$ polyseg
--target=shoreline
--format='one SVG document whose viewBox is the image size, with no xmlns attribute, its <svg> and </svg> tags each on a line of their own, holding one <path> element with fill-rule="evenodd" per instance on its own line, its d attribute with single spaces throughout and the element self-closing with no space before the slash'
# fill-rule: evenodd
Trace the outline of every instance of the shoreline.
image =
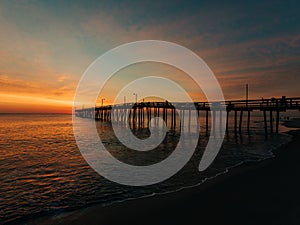
<svg viewBox="0 0 300 225">
<path fill-rule="evenodd" d="M 51 216 L 46 216 L 30 220 L 24 223 L 29 225 L 38 224 L 46 225 L 51 224 L 106 224 L 104 225 L 124 223 L 133 224 L 195 224 L 193 221 L 206 222 L 212 224 L 232 224 L 237 222 L 237 224 L 249 216 L 257 215 L 250 220 L 257 219 L 248 224 L 268 224 L 269 221 L 260 213 L 265 211 L 272 216 L 272 211 L 266 209 L 275 205 L 271 204 L 263 210 L 256 210 L 254 205 L 246 207 L 248 209 L 240 210 L 246 206 L 236 207 L 241 203 L 238 196 L 245 198 L 249 195 L 257 196 L 246 184 L 248 179 L 259 179 L 263 183 L 262 187 L 263 193 L 267 196 L 274 192 L 262 176 L 265 173 L 273 174 L 273 183 L 276 182 L 276 176 L 271 168 L 278 170 L 278 162 L 282 161 L 282 158 L 286 158 L 287 153 L 293 152 L 296 153 L 297 146 L 300 146 L 300 130 L 292 130 L 286 133 L 292 135 L 292 141 L 274 151 L 275 157 L 257 162 L 246 162 L 239 166 L 230 169 L 229 173 L 225 173 L 218 176 L 213 179 L 209 179 L 200 185 L 194 187 L 184 188 L 179 191 L 161 194 L 156 194 L 136 199 L 128 200 L 106 206 L 95 205 L 86 208 Z M 232 216 L 228 211 L 231 207 L 238 215 Z M 299 120 L 294 122 L 292 127 L 299 128 Z M 244 188 L 238 192 L 234 192 L 237 186 L 243 186 Z M 291 157 L 295 162 L 291 164 L 296 164 L 297 157 Z M 259 199 L 257 199 L 257 206 L 260 207 Z M 277 190 L 277 193 L 280 197 L 281 192 Z M 290 164 L 286 160 L 283 164 Z M 249 184 L 250 186 L 255 184 L 255 182 Z M 266 187 L 270 187 L 267 192 Z M 276 215 L 274 210 L 273 217 Z M 300 151 L 298 154 L 300 159 Z M 282 206 L 278 203 L 278 207 Z M 262 199 L 265 199 L 263 194 Z M 215 214 L 219 215 L 216 218 Z M 268 178 L 269 176 L 263 177 Z"/>
</svg>

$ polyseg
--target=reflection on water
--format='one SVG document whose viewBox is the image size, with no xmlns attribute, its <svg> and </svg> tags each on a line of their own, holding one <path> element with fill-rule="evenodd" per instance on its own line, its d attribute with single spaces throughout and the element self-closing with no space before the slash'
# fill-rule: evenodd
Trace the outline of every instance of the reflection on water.
<svg viewBox="0 0 300 225">
<path fill-rule="evenodd" d="M 13 221 L 38 214 L 55 213 L 86 206 L 94 203 L 109 204 L 113 202 L 159 193 L 178 190 L 182 187 L 194 185 L 202 182 L 205 178 L 213 176 L 246 160 L 259 160 L 273 156 L 271 150 L 287 140 L 288 136 L 280 135 L 272 137 L 265 141 L 260 118 L 253 118 L 250 136 L 246 133 L 236 136 L 231 132 L 226 136 L 220 153 L 208 170 L 200 173 L 198 167 L 200 159 L 207 142 L 207 138 L 205 134 L 205 121 L 200 120 L 200 136 L 197 148 L 191 160 L 179 173 L 162 183 L 145 187 L 131 187 L 115 184 L 103 178 L 90 168 L 84 160 L 77 147 L 73 134 L 71 115 L 37 115 L 0 115 L 0 223 Z M 161 145 L 155 149 L 147 152 L 137 152 L 129 149 L 122 145 L 115 137 L 110 123 L 97 121 L 96 124 L 99 135 L 107 148 L 116 158 L 127 163 L 138 165 L 149 165 L 162 160 L 168 156 L 176 146 L 180 136 L 179 129 L 169 129 L 165 139 Z M 145 139 L 149 134 L 149 129 L 141 127 L 133 130 L 133 134 Z"/>
</svg>

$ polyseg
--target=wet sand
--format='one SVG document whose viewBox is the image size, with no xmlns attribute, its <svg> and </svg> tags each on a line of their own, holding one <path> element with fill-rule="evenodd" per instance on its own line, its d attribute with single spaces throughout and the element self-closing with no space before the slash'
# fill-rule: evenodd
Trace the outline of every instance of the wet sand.
<svg viewBox="0 0 300 225">
<path fill-rule="evenodd" d="M 128 201 L 121 203 L 111 205 L 106 207 L 96 206 L 72 212 L 67 214 L 49 217 L 39 218 L 25 224 L 40 224 L 44 225 L 53 224 L 68 224 L 72 225 L 81 224 L 101 224 L 105 225 L 116 224 L 140 224 L 145 225 L 150 224 L 163 225 L 170 224 L 174 225 L 203 224 L 244 224 L 253 224 L 257 225 L 262 224 L 280 224 L 285 225 L 300 224 L 300 130 L 295 130 L 288 132 L 293 136 L 293 140 L 282 149 L 276 152 L 276 158 L 256 163 L 250 163 L 234 169 L 228 173 L 211 180 L 200 186 L 172 193 Z M 295 122 L 289 122 L 289 126 L 296 127 L 300 127 L 299 121 Z"/>
</svg>

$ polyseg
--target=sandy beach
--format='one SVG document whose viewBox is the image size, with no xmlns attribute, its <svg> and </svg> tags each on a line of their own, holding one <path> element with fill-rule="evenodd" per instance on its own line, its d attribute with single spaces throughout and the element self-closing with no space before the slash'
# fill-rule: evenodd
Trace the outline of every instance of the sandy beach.
<svg viewBox="0 0 300 225">
<path fill-rule="evenodd" d="M 253 164 L 249 163 L 234 169 L 228 173 L 211 180 L 200 186 L 172 193 L 139 199 L 127 201 L 105 207 L 95 206 L 60 215 L 44 217 L 33 220 L 26 223 L 31 225 L 36 224 L 41 224 L 45 225 L 52 224 L 102 224 L 106 225 L 115 224 L 205 224 L 274 224 L 280 224 L 284 225 L 293 224 L 300 224 L 300 164 L 298 161 L 300 158 L 300 130 L 293 130 L 288 133 L 293 136 L 293 140 L 283 148 L 276 152 L 276 158 Z M 288 122 L 289 127 L 300 127 L 300 120 Z"/>
</svg>

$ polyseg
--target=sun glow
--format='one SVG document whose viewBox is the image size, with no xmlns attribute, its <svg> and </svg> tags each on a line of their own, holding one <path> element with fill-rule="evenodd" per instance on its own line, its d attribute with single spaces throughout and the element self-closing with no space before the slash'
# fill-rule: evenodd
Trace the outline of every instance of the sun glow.
<svg viewBox="0 0 300 225">
<path fill-rule="evenodd" d="M 72 100 L 58 99 L 51 99 L 46 97 L 28 96 L 12 94 L 5 94 L 1 93 L 0 96 L 0 112 L 2 113 L 17 112 L 21 113 L 24 112 L 24 113 L 29 112 L 38 112 L 43 113 L 41 112 L 58 113 L 71 113 L 71 109 L 73 102 Z"/>
</svg>

